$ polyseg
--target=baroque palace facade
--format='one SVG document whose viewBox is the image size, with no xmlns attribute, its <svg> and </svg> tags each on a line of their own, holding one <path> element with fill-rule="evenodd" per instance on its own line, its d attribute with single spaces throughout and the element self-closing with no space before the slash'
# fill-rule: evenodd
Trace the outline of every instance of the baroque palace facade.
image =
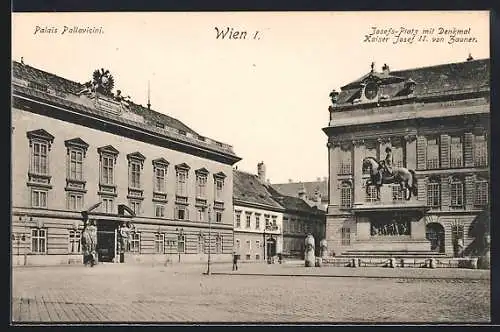
<svg viewBox="0 0 500 332">
<path fill-rule="evenodd" d="M 89 210 L 89 219 L 96 220 L 98 237 L 98 256 L 100 261 L 117 261 L 117 230 L 122 223 L 129 221 L 134 225 L 125 261 L 205 261 L 210 246 L 213 260 L 230 260 L 233 248 L 233 164 L 240 160 L 229 145 L 201 136 L 178 120 L 151 110 L 150 105 L 143 107 L 123 98 L 119 89 L 116 94 L 111 92 L 113 79 L 109 72 L 94 72 L 94 76 L 108 85 L 93 90 L 90 84 L 83 85 L 14 61 L 12 85 L 12 246 L 13 264 L 65 264 L 82 261 L 80 240 L 82 227 L 82 211 Z"/>
<path fill-rule="evenodd" d="M 368 74 L 330 94 L 333 105 L 329 107 L 330 119 L 328 127 L 323 129 L 328 136 L 329 176 L 329 201 L 326 232 L 330 254 L 356 253 L 360 254 L 406 252 L 426 252 L 449 256 L 457 256 L 473 252 L 474 247 L 481 246 L 483 239 L 474 232 L 481 215 L 489 209 L 489 187 L 490 66 L 489 59 L 474 60 L 470 56 L 467 61 L 391 72 L 386 64 L 379 73 L 373 68 Z M 406 200 L 397 185 L 383 185 L 379 198 L 375 187 L 365 185 L 369 175 L 363 170 L 362 161 L 367 156 L 384 159 L 386 147 L 392 147 L 394 167 L 404 167 L 416 171 L 418 195 Z"/>
</svg>

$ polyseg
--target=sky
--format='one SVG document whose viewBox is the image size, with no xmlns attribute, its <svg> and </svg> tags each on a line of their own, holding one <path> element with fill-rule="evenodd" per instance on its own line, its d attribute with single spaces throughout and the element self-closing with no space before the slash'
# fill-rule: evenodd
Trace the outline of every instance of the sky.
<svg viewBox="0 0 500 332">
<path fill-rule="evenodd" d="M 230 144 L 242 160 L 235 165 L 241 170 L 257 173 L 257 163 L 264 161 L 268 177 L 273 184 L 294 181 L 313 181 L 328 175 L 327 137 L 321 129 L 328 125 L 330 100 L 329 93 L 369 72 L 371 63 L 375 61 L 375 70 L 380 71 L 384 63 L 394 70 L 465 61 L 469 53 L 476 59 L 489 58 L 489 12 L 312 12 L 130 13 L 12 13 L 12 59 L 18 61 L 23 57 L 25 64 L 83 83 L 90 80 L 94 69 L 107 68 L 115 78 L 115 87 L 138 104 L 147 105 L 149 80 L 152 109 L 175 117 L 200 134 Z M 394 43 L 394 34 L 385 42 L 365 42 L 365 37 L 374 30 L 404 30 L 403 36 L 411 37 L 411 29 L 419 29 L 413 43 Z M 453 33 L 453 29 L 469 30 L 469 34 L 456 37 L 474 37 L 476 41 L 448 43 L 451 34 L 439 35 L 440 27 Z M 217 38 L 218 30 L 247 31 L 246 39 Z M 102 29 L 100 34 L 69 34 L 65 27 Z M 434 28 L 434 34 L 422 42 L 417 41 L 423 29 Z M 432 36 L 445 38 L 443 42 L 431 42 Z"/>
</svg>

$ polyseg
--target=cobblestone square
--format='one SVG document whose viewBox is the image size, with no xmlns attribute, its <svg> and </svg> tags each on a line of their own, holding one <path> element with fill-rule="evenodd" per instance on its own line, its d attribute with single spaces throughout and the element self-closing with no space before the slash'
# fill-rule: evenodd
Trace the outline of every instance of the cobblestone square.
<svg viewBox="0 0 500 332">
<path fill-rule="evenodd" d="M 212 276 L 206 276 L 201 273 L 207 268 L 201 265 L 177 266 L 162 266 L 101 264 L 91 268 L 76 266 L 15 268 L 12 273 L 12 323 L 33 322 L 159 322 L 171 323 L 186 322 L 344 322 L 490 322 L 490 288 L 489 271 L 471 271 L 445 269 L 434 272 L 434 277 L 416 278 L 407 277 L 413 272 L 389 270 L 339 268 L 330 270 L 318 268 L 325 275 L 296 275 L 307 269 L 299 267 L 242 264 L 239 275 L 231 272 L 231 265 L 222 264 L 214 266 Z M 338 277 L 328 277 L 329 273 Z"/>
</svg>

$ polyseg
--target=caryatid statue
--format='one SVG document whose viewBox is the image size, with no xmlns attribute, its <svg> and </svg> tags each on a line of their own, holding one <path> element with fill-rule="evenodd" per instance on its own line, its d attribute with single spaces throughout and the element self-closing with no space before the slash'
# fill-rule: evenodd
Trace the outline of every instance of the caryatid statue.
<svg viewBox="0 0 500 332">
<path fill-rule="evenodd" d="M 305 266 L 308 267 L 314 267 L 315 265 L 315 242 L 314 238 L 312 234 L 308 234 L 305 239 Z"/>
</svg>

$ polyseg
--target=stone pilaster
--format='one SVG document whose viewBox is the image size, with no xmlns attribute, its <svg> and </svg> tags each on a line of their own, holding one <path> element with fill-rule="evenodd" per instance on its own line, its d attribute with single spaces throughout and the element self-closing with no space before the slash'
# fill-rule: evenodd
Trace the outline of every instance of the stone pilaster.
<svg viewBox="0 0 500 332">
<path fill-rule="evenodd" d="M 419 177 L 418 180 L 417 184 L 418 190 L 418 194 L 417 199 L 422 202 L 427 203 L 427 185 L 428 177 Z"/>
<path fill-rule="evenodd" d="M 465 202 L 466 210 L 469 210 L 474 208 L 474 201 L 475 187 L 475 183 L 474 185 L 475 178 L 473 174 L 467 174 L 465 177 Z"/>
<path fill-rule="evenodd" d="M 449 168 L 450 162 L 450 136 L 446 134 L 442 134 L 440 137 L 440 159 L 441 164 L 440 164 L 442 168 Z"/>
<path fill-rule="evenodd" d="M 464 166 L 467 167 L 472 167 L 474 166 L 473 153 L 473 140 L 474 138 L 472 133 L 469 132 L 464 134 Z"/>
<path fill-rule="evenodd" d="M 425 136 L 421 135 L 420 134 L 417 138 L 416 145 L 417 157 L 416 155 L 417 169 L 420 170 L 425 170 L 426 168 L 426 148 L 427 140 Z"/>
<path fill-rule="evenodd" d="M 417 144 L 416 139 L 417 139 L 416 135 L 412 134 L 408 135 L 407 134 L 404 138 L 406 143 L 406 152 L 405 150 L 406 166 L 407 168 L 415 170 L 417 167 Z"/>
<path fill-rule="evenodd" d="M 365 152 L 364 141 L 362 140 L 356 140 L 352 142 L 354 153 L 354 157 L 352 161 L 353 166 L 354 192 L 354 204 L 364 204 L 364 194 L 365 190 L 364 185 L 362 170 L 362 163 L 364 156 Z"/>
<path fill-rule="evenodd" d="M 338 189 L 338 172 L 339 158 L 338 154 L 339 144 L 330 137 L 327 146 L 328 150 L 329 184 L 329 204 L 338 208 L 340 204 L 340 193 Z"/>
<path fill-rule="evenodd" d="M 442 175 L 440 179 L 441 185 L 441 210 L 449 210 L 450 208 L 451 201 L 450 188 L 450 177 L 446 175 Z"/>
</svg>

